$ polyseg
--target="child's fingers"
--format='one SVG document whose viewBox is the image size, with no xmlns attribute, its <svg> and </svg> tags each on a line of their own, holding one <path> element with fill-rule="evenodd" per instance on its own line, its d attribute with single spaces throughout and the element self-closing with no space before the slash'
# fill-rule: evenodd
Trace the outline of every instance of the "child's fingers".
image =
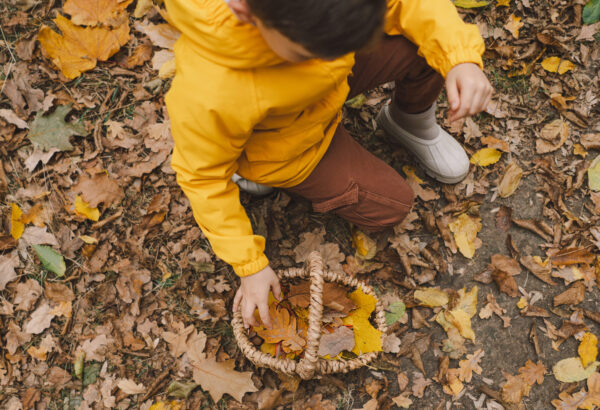
<svg viewBox="0 0 600 410">
<path fill-rule="evenodd" d="M 240 302 L 242 298 L 242 295 L 241 288 L 237 290 L 237 291 L 234 298 L 232 311 L 234 312 L 238 311 Z"/>
<path fill-rule="evenodd" d="M 449 78 L 446 82 L 446 90 L 448 101 L 450 105 L 450 112 L 454 112 L 458 109 L 461 104 L 459 92 L 457 83 L 455 79 Z"/>
<path fill-rule="evenodd" d="M 278 300 L 281 300 L 282 298 L 282 294 L 280 285 L 279 281 L 277 281 L 273 284 L 272 289 L 273 287 L 273 293 L 274 297 Z"/>
<path fill-rule="evenodd" d="M 253 326 L 257 326 L 259 325 L 255 318 L 254 317 L 254 312 L 256 305 L 257 304 L 251 303 L 243 303 L 242 310 L 242 314 L 244 325 L 247 328 L 252 325 Z"/>
<path fill-rule="evenodd" d="M 263 323 L 266 327 L 270 329 L 272 326 L 271 320 L 269 312 L 268 305 L 265 303 L 260 303 L 258 306 L 260 317 Z"/>
</svg>

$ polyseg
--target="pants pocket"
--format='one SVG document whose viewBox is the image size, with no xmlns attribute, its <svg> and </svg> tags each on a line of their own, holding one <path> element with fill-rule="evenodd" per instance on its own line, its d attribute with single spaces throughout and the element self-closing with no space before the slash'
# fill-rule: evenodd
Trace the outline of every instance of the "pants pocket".
<svg viewBox="0 0 600 410">
<path fill-rule="evenodd" d="M 410 211 L 412 207 L 414 196 L 411 189 L 407 185 L 399 192 L 395 192 L 395 198 L 368 190 L 353 182 L 348 189 L 339 196 L 322 201 L 313 203 L 313 209 L 317 212 L 325 212 L 332 211 L 349 221 L 361 227 L 370 231 L 377 231 L 396 224 L 402 221 Z"/>
</svg>

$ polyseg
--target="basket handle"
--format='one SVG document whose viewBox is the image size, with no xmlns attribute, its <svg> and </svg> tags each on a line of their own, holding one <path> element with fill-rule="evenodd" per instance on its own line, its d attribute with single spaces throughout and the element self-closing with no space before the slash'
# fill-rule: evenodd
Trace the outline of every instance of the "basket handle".
<svg viewBox="0 0 600 410">
<path fill-rule="evenodd" d="M 299 361 L 296 370 L 298 374 L 301 378 L 306 380 L 312 378 L 315 372 L 317 366 L 319 345 L 321 336 L 321 329 L 323 309 L 323 287 L 324 283 L 323 272 L 323 261 L 319 251 L 314 251 L 309 254 L 307 266 L 310 274 L 310 300 L 308 321 L 307 342 L 307 346 L 305 350 L 304 358 Z"/>
</svg>

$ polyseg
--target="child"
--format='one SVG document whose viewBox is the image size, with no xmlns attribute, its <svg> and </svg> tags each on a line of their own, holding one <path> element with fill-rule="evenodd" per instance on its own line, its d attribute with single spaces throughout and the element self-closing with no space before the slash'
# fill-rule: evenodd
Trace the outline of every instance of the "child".
<svg viewBox="0 0 600 410">
<path fill-rule="evenodd" d="M 435 123 L 435 102 L 445 82 L 452 121 L 483 111 L 493 90 L 481 69 L 484 45 L 476 27 L 462 22 L 450 0 L 239 0 L 165 0 L 169 17 L 182 34 L 175 47 L 177 73 L 166 99 L 175 143 L 172 165 L 179 184 L 190 200 L 195 219 L 212 245 L 215 254 L 228 263 L 242 279 L 232 309 L 241 311 L 245 326 L 258 325 L 253 315 L 257 307 L 262 321 L 269 327 L 268 292 L 281 297 L 279 282 L 264 253 L 265 239 L 255 234 L 239 199 L 239 188 L 232 179 L 245 186 L 285 188 L 310 200 L 316 212 L 333 211 L 364 229 L 375 231 L 397 224 L 408 214 L 413 202 L 413 193 L 399 173 L 357 144 L 340 125 L 342 105 L 347 98 L 394 79 L 396 86 L 393 101 L 382 109 L 377 119 L 384 130 L 416 156 L 429 175 L 444 183 L 456 183 L 465 177 L 470 163 L 461 145 Z"/>
</svg>

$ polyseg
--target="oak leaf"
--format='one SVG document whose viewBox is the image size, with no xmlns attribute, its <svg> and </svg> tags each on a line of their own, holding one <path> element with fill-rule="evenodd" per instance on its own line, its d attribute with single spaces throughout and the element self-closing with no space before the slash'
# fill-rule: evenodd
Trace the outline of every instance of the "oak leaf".
<svg viewBox="0 0 600 410">
<path fill-rule="evenodd" d="M 126 8 L 134 0 L 67 0 L 63 7 L 64 12 L 70 15 L 73 23 L 79 25 L 88 25 L 92 26 L 101 24 L 107 25 L 117 23 L 122 21 L 122 15 Z"/>
<path fill-rule="evenodd" d="M 28 137 L 36 144 L 46 151 L 57 149 L 61 151 L 70 151 L 74 149 L 69 140 L 70 136 L 84 136 L 88 134 L 86 128 L 80 123 L 70 123 L 65 121 L 65 117 L 72 110 L 70 105 L 58 106 L 53 114 L 44 117 L 42 111 L 38 112 L 31 125 Z"/>
<path fill-rule="evenodd" d="M 280 306 L 276 303 L 271 303 L 269 307 L 269 312 L 272 322 L 272 328 L 270 329 L 263 326 L 258 327 L 254 327 L 256 333 L 268 343 L 277 343 L 281 342 L 283 350 L 287 352 L 299 351 L 304 349 L 306 345 L 306 334 L 300 334 L 297 324 L 297 320 L 295 316 L 291 314 L 289 310 L 284 307 Z"/>
<path fill-rule="evenodd" d="M 507 373 L 503 373 L 506 380 L 502 388 L 502 399 L 509 403 L 517 403 L 521 402 L 522 397 L 528 395 L 531 387 L 529 384 L 527 384 L 523 378 L 519 376 L 514 376 Z"/>
<path fill-rule="evenodd" d="M 520 28 L 525 24 L 521 21 L 521 17 L 518 17 L 513 14 L 512 13 L 509 17 L 508 21 L 504 28 L 512 34 L 515 39 L 519 39 L 519 32 Z"/>
<path fill-rule="evenodd" d="M 63 75 L 69 79 L 74 79 L 84 72 L 93 69 L 99 61 L 106 61 L 113 55 L 125 44 L 130 40 L 129 27 L 127 23 L 121 25 L 113 30 L 102 27 L 85 28 L 77 26 L 60 14 L 54 20 L 57 26 L 63 34 L 59 35 L 46 25 L 40 29 L 38 36 L 44 55 L 48 58 L 62 71 Z"/>
<path fill-rule="evenodd" d="M 334 332 L 325 334 L 321 336 L 318 354 L 320 356 L 324 356 L 328 355 L 333 358 L 343 351 L 352 351 L 355 344 L 354 332 L 350 329 L 344 326 L 340 326 L 334 330 Z"/>
<path fill-rule="evenodd" d="M 479 362 L 485 353 L 482 349 L 478 349 L 475 353 L 467 355 L 467 359 L 459 361 L 459 371 L 458 376 L 461 381 L 466 382 L 470 382 L 472 378 L 472 373 L 481 374 L 483 369 L 479 366 Z"/>
<path fill-rule="evenodd" d="M 544 376 L 547 371 L 546 367 L 544 366 L 542 362 L 534 363 L 530 360 L 528 360 L 525 365 L 519 369 L 519 373 L 521 377 L 528 385 L 533 386 L 536 382 L 541 385 L 543 382 Z"/>
<path fill-rule="evenodd" d="M 193 377 L 194 381 L 202 386 L 202 389 L 207 390 L 216 404 L 226 392 L 241 403 L 245 393 L 258 391 L 251 379 L 254 372 L 238 372 L 234 370 L 235 362 L 233 359 L 222 362 L 216 362 L 215 358 L 210 357 L 192 361 L 193 373 Z"/>
</svg>

